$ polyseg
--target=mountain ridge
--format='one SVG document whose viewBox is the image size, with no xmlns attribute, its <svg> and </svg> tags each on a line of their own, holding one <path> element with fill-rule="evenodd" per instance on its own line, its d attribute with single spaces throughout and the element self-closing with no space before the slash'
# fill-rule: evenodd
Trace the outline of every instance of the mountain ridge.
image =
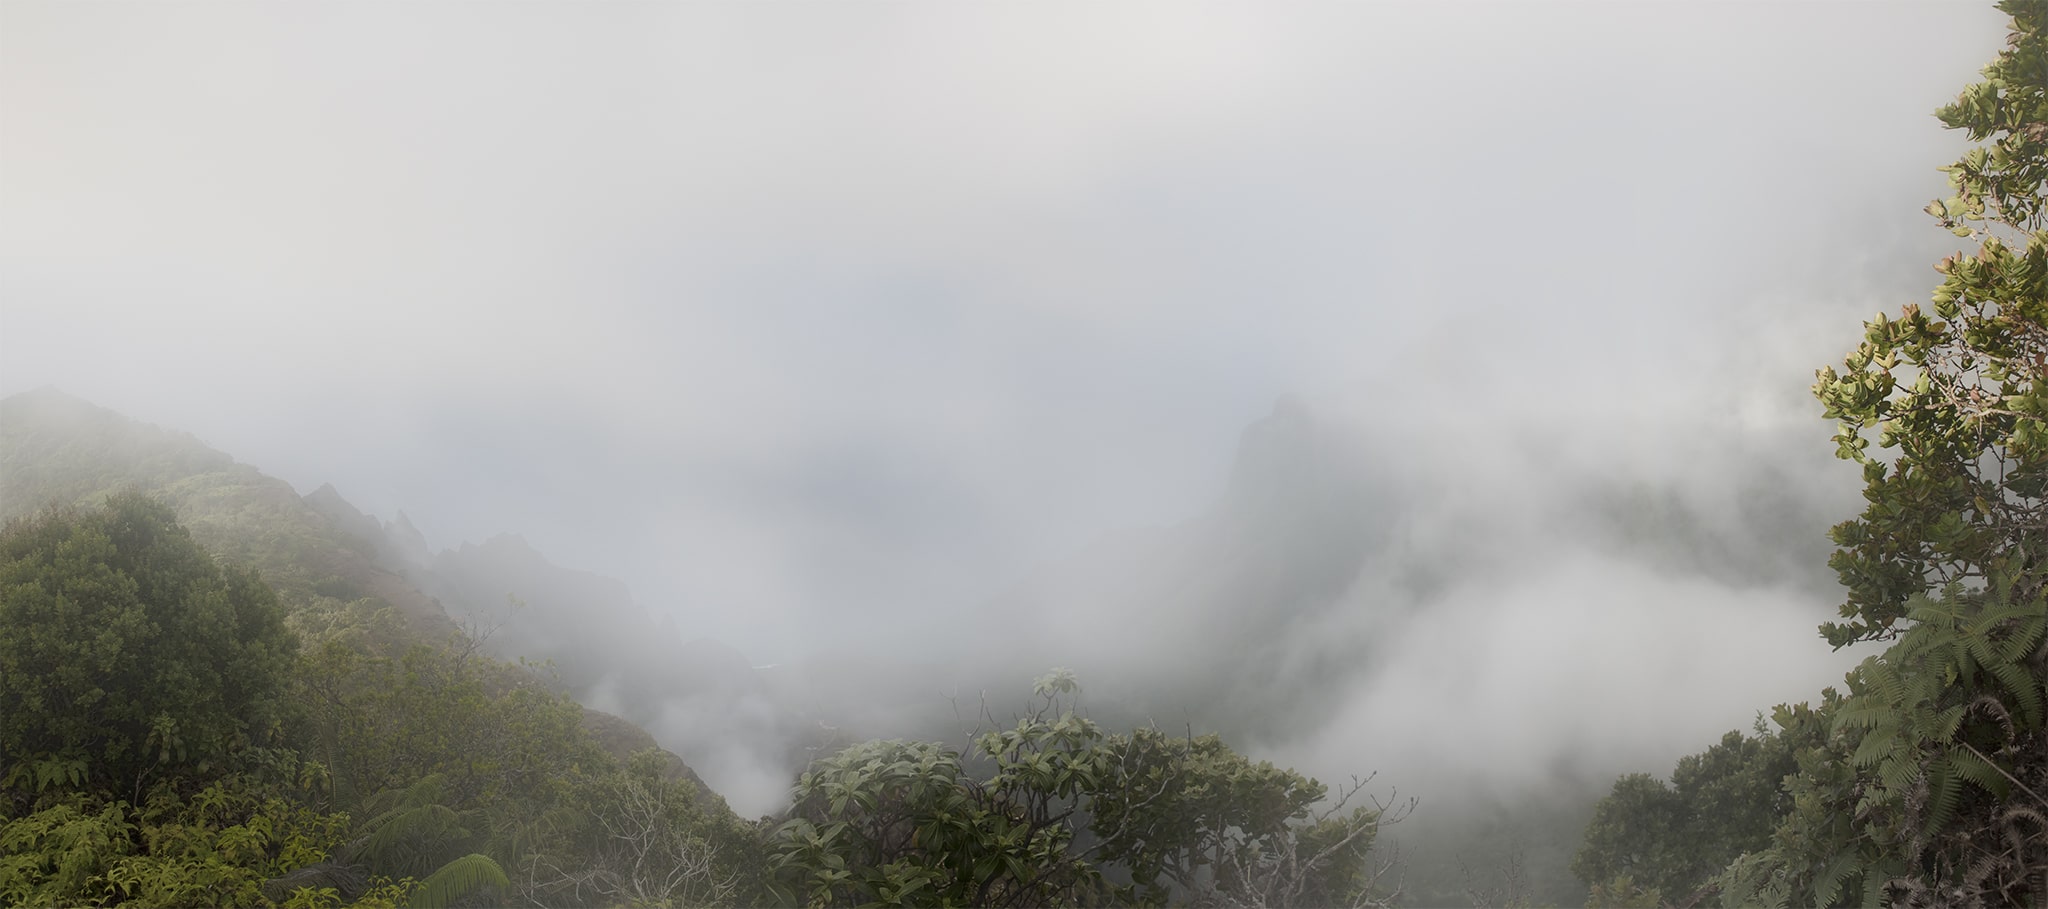
<svg viewBox="0 0 2048 909">
<path fill-rule="evenodd" d="M 230 563 L 257 570 L 291 610 L 320 600 L 372 598 L 394 608 L 417 639 L 433 642 L 457 633 L 460 628 L 439 600 L 418 587 L 416 557 L 426 543 L 403 514 L 388 524 L 359 511 L 328 483 L 301 497 L 290 485 L 207 445 L 192 435 L 136 420 L 49 386 L 0 399 L 0 523 L 21 520 L 48 508 L 95 508 L 108 494 L 132 488 L 167 502 L 200 545 Z M 631 721 L 584 704 L 583 725 L 607 751 L 622 760 L 635 752 L 661 746 L 653 735 Z M 671 751 L 666 756 L 668 776 L 692 781 L 706 798 L 719 798 L 688 763 Z"/>
</svg>

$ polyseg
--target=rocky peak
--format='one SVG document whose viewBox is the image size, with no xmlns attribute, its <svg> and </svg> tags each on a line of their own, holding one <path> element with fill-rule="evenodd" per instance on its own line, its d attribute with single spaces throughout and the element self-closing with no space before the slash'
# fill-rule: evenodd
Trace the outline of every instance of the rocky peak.
<svg viewBox="0 0 2048 909">
<path fill-rule="evenodd" d="M 383 529 L 393 555 L 409 568 L 420 569 L 429 566 L 433 560 L 433 554 L 427 540 L 401 509 L 394 520 L 384 522 Z"/>
</svg>

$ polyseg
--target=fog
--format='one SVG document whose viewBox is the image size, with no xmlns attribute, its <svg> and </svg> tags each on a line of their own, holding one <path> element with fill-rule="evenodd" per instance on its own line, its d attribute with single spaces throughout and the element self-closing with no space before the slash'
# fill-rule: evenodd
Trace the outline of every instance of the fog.
<svg viewBox="0 0 2048 909">
<path fill-rule="evenodd" d="M 1093 694 L 1162 723 L 1205 720 L 1241 731 L 1248 749 L 1322 774 L 1539 783 L 1558 766 L 1659 770 L 1779 701 L 1811 697 L 1855 656 L 1829 653 L 1812 628 L 1833 610 L 1822 532 L 1859 502 L 1806 386 L 1858 339 L 1860 319 L 1924 298 L 1952 241 L 1920 213 L 1962 143 L 1931 118 L 2000 46 L 2003 19 L 1986 4 L 1525 3 L 887 5 L 723 4 L 7 5 L 0 18 L 0 395 L 52 384 L 135 418 L 184 430 L 307 491 L 330 482 L 366 513 L 407 514 L 437 549 L 515 531 L 557 563 L 625 580 L 638 604 L 767 666 L 857 653 L 936 705 L 993 676 L 1074 665 Z M 1246 428 L 1299 410 L 1323 479 L 1239 459 Z M 1230 548 L 1263 508 L 1309 549 L 1337 539 L 1324 579 L 1270 615 L 1301 547 Z M 766 745 L 717 758 L 705 775 L 743 811 L 773 810 L 781 773 Z M 895 698 L 855 685 L 835 695 L 883 717 Z M 664 742 L 717 722 L 674 704 Z M 1630 525 L 1631 500 L 1677 522 Z"/>
</svg>

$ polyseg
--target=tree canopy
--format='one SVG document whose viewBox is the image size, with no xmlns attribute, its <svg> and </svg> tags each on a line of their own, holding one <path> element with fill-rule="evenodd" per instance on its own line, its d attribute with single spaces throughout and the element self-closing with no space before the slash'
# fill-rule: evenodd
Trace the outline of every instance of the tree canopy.
<svg viewBox="0 0 2048 909">
<path fill-rule="evenodd" d="M 138 493 L 110 497 L 105 508 L 91 512 L 53 511 L 0 531 L 0 705 L 0 766 L 35 767 L 122 787 L 136 798 L 150 777 L 192 767 L 204 771 L 231 753 L 273 739 L 279 698 L 298 647 L 275 596 L 253 573 L 217 564 L 177 523 L 167 507 Z"/>
<path fill-rule="evenodd" d="M 1381 827 L 1406 815 L 1389 803 L 1349 804 L 1360 788 L 1356 782 L 1328 805 L 1325 786 L 1296 772 L 1249 760 L 1211 736 L 1176 737 L 1148 728 L 1111 736 L 1064 703 L 1078 689 L 1070 675 L 1055 672 L 1036 683 L 1037 704 L 1011 728 L 983 732 L 966 755 L 936 743 L 889 741 L 859 744 L 816 763 L 798 778 L 792 817 L 774 832 L 774 863 L 788 892 L 813 905 L 929 905 L 1040 906 L 1122 902 L 1276 906 L 1384 905 L 1391 896 L 1368 854 Z"/>
<path fill-rule="evenodd" d="M 1849 591 L 1840 622 L 1823 626 L 1834 645 L 1891 636 L 1911 597 L 1954 580 L 1980 586 L 1999 569 L 2038 569 L 2048 548 L 2048 369 L 2048 231 L 2044 231 L 2042 184 L 2048 170 L 2048 5 L 2008 0 L 1999 6 L 2013 18 L 2008 46 L 1975 82 L 1937 116 L 1978 144 L 1945 170 L 1954 194 L 1927 207 L 1943 227 L 1980 243 L 1974 254 L 1955 253 L 1936 265 L 1944 279 L 1932 295 L 1932 312 L 1907 304 L 1897 318 L 1877 315 L 1841 369 L 1821 369 L 1814 390 L 1829 418 L 1839 420 L 1838 453 L 1863 465 L 1868 506 L 1862 515 L 1836 527 L 1832 536 L 1841 547 L 1831 562 Z"/>
</svg>

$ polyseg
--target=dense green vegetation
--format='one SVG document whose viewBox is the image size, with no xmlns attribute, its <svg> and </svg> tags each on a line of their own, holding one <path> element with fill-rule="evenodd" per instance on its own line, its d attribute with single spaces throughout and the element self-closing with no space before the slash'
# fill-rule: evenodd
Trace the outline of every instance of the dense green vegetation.
<svg viewBox="0 0 2048 909">
<path fill-rule="evenodd" d="M 203 773 L 238 751 L 270 745 L 276 736 L 278 698 L 297 648 L 274 594 L 249 572 L 219 567 L 176 523 L 166 507 L 135 494 L 113 496 L 104 509 L 85 515 L 54 515 L 10 528 L 0 545 L 0 696 L 13 706 L 0 716 L 0 762 L 12 768 L 58 768 L 71 781 L 100 788 L 129 789 L 134 800 L 149 783 L 189 768 Z M 57 770 L 34 770 L 46 779 Z"/>
<path fill-rule="evenodd" d="M 1821 628 L 1829 642 L 1889 641 L 1814 705 L 1780 705 L 1754 739 L 1733 733 L 1713 749 L 1681 761 L 1670 786 L 1644 775 L 1624 776 L 1598 808 L 1574 867 L 1602 905 L 1690 904 L 1717 892 L 1725 905 L 2038 905 L 2048 898 L 2048 473 L 2048 232 L 2043 223 L 2048 162 L 2048 4 L 2008 0 L 1999 7 L 2012 17 L 2009 46 L 1939 118 L 1978 144 L 1947 169 L 1955 194 L 1928 207 L 1942 225 L 1980 245 L 1942 260 L 1931 313 L 1915 305 L 1872 321 L 1842 370 L 1823 369 L 1813 391 L 1839 425 L 1838 454 L 1862 465 L 1868 509 L 1832 532 L 1839 549 L 1831 561 L 1848 593 L 1839 621 Z"/>
</svg>

